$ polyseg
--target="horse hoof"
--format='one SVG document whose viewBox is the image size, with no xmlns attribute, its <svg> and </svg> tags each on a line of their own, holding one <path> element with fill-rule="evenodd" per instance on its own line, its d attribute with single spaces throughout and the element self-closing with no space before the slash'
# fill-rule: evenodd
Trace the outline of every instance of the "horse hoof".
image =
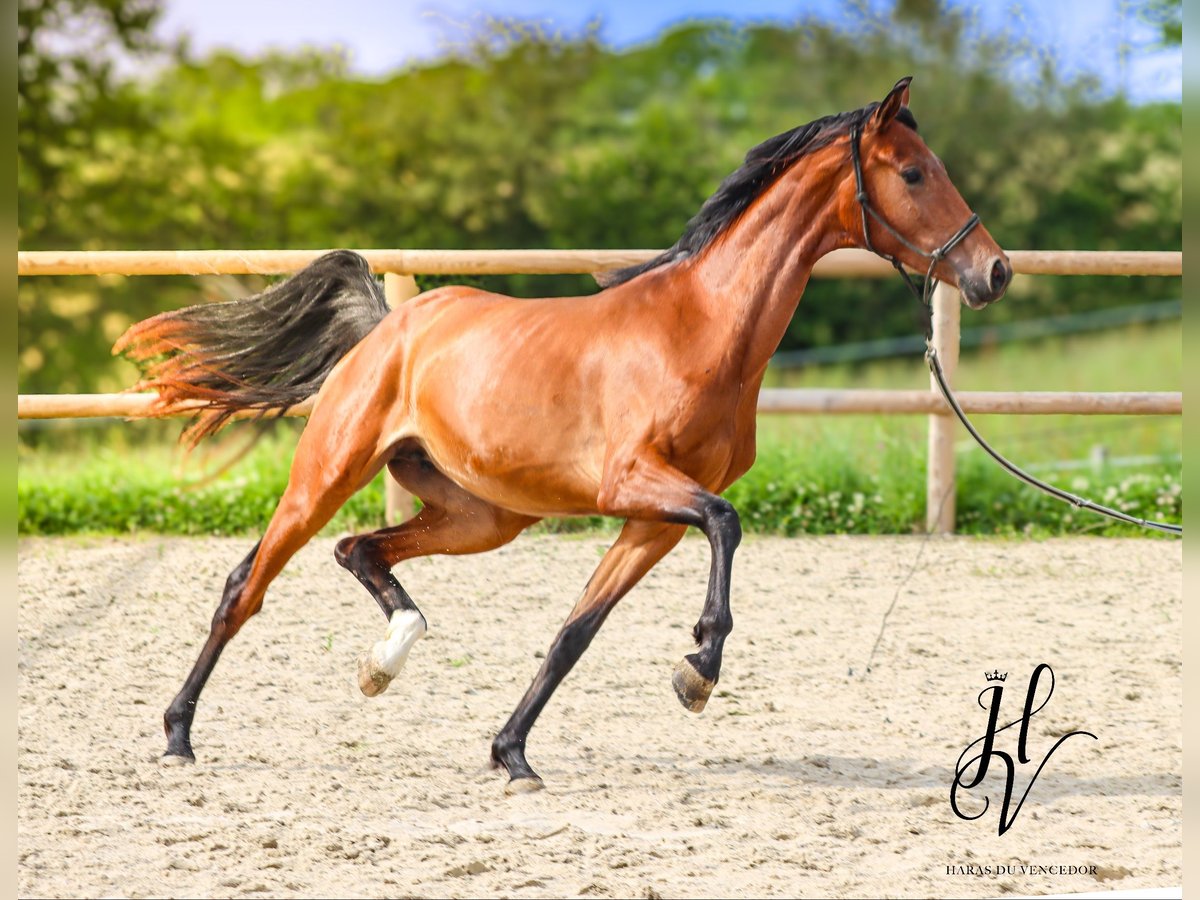
<svg viewBox="0 0 1200 900">
<path fill-rule="evenodd" d="M 159 758 L 159 764 L 164 767 L 176 767 L 190 765 L 195 763 L 195 757 L 191 756 L 172 753 L 168 752 Z"/>
<path fill-rule="evenodd" d="M 377 668 L 374 663 L 370 652 L 363 652 L 358 659 L 358 681 L 361 692 L 368 697 L 373 697 L 385 692 L 392 680 L 391 676 Z"/>
<path fill-rule="evenodd" d="M 510 779 L 506 786 L 505 791 L 506 795 L 514 795 L 532 793 L 540 791 L 544 789 L 544 784 L 541 778 L 536 775 Z"/>
<path fill-rule="evenodd" d="M 672 677 L 672 685 L 682 705 L 691 712 L 700 713 L 704 708 L 714 687 L 714 682 L 701 675 L 686 656 L 675 668 Z"/>
</svg>

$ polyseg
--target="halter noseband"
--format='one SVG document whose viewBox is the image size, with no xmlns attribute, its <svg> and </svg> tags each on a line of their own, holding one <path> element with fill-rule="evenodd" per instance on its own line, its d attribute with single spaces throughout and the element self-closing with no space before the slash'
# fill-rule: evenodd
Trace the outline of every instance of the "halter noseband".
<svg viewBox="0 0 1200 900">
<path fill-rule="evenodd" d="M 851 154 L 856 185 L 856 198 L 860 207 L 864 240 L 867 249 L 889 261 L 896 269 L 915 296 L 927 305 L 936 280 L 932 276 L 934 267 L 980 223 L 979 215 L 972 213 L 962 227 L 943 244 L 931 252 L 926 252 L 905 238 L 871 205 L 866 191 L 861 160 L 860 146 L 862 131 L 862 124 L 857 124 L 851 129 L 850 140 Z M 883 253 L 876 249 L 871 241 L 868 216 L 872 218 L 905 247 L 914 253 L 930 261 L 924 281 L 924 292 L 919 288 L 896 256 Z"/>
</svg>

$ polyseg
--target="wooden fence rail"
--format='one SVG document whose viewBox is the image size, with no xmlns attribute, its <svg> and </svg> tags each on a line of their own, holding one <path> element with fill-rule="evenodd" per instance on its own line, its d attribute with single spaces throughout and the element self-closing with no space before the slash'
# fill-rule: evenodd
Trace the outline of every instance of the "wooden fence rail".
<svg viewBox="0 0 1200 900">
<path fill-rule="evenodd" d="M 961 405 L 967 414 L 1080 415 L 1178 415 L 1182 413 L 1182 392 L 979 392 L 965 391 L 956 393 Z M 759 414 L 813 414 L 858 415 L 870 414 L 949 415 L 951 411 L 939 394 L 920 390 L 763 389 L 759 399 Z M 86 418 L 97 417 L 146 418 L 157 395 L 151 393 L 81 394 L 19 395 L 18 400 L 18 419 Z M 288 409 L 286 416 L 303 417 L 311 413 L 312 399 Z M 200 407 L 198 403 L 172 414 L 178 416 L 190 415 L 188 409 Z M 238 414 L 238 418 L 252 417 L 254 412 Z"/>
<path fill-rule="evenodd" d="M 169 275 L 252 274 L 275 275 L 297 271 L 328 250 L 109 251 L 27 251 L 18 253 L 18 276 L 51 275 Z M 606 271 L 647 261 L 661 251 L 650 250 L 424 250 L 359 249 L 376 273 L 485 275 L 490 274 L 574 274 Z M 1009 257 L 1016 274 L 1063 275 L 1141 275 L 1176 276 L 1182 274 L 1182 253 L 1173 251 L 1010 251 Z M 894 274 L 890 263 L 865 250 L 847 249 L 835 251 L 818 261 L 812 274 L 817 277 L 885 277 Z"/>
<path fill-rule="evenodd" d="M 760 393 L 759 412 L 766 414 L 921 414 L 930 416 L 926 526 L 933 532 L 951 532 L 954 526 L 955 423 L 944 401 L 931 384 L 931 391 L 893 390 L 814 390 L 768 389 Z M 361 249 L 376 273 L 383 273 L 387 300 L 393 307 L 418 293 L 413 274 L 568 274 L 600 272 L 642 262 L 659 252 L 650 250 L 493 250 L 477 251 Z M 18 275 L 133 275 L 286 274 L 302 268 L 326 250 L 218 250 L 210 251 L 39 251 L 18 253 Z M 1181 415 L 1181 392 L 963 392 L 958 395 L 965 412 L 977 414 Z M 1181 276 L 1182 252 L 1108 251 L 1010 251 L 1009 256 L 1016 274 L 1035 275 Z M 93 395 L 18 395 L 18 418 L 145 417 L 154 399 L 154 394 L 101 394 Z M 956 289 L 940 284 L 933 295 L 933 339 L 947 374 L 952 379 L 958 356 L 961 305 Z M 892 275 L 889 263 L 864 250 L 839 250 L 820 260 L 812 273 L 817 277 L 868 278 Z M 386 516 L 394 522 L 412 500 L 389 480 Z M 294 406 L 286 415 L 305 416 L 311 410 L 311 401 Z"/>
</svg>

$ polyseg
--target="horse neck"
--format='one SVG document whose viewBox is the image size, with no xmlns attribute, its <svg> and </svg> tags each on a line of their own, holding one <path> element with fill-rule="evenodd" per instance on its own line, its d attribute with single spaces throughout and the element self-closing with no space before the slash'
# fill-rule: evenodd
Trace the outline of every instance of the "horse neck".
<svg viewBox="0 0 1200 900">
<path fill-rule="evenodd" d="M 727 351 L 727 358 L 744 381 L 760 378 L 783 336 L 796 309 L 815 262 L 831 250 L 855 244 L 837 190 L 847 175 L 844 165 L 824 151 L 800 162 L 753 202 L 746 212 L 698 258 L 692 269 L 695 292 L 692 299 L 705 310 L 707 319 Z"/>
</svg>

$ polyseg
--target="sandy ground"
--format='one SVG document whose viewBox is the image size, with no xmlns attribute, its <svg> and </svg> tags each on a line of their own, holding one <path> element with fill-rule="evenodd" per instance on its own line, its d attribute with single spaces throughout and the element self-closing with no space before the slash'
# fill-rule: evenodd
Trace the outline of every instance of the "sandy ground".
<svg viewBox="0 0 1200 900">
<path fill-rule="evenodd" d="M 863 671 L 885 612 L 921 545 L 917 538 L 746 539 L 734 569 L 734 625 L 717 694 L 700 717 L 681 709 L 668 683 L 700 610 L 708 564 L 708 544 L 690 537 L 619 606 L 532 733 L 529 757 L 548 785 L 537 795 L 505 796 L 503 776 L 484 767 L 490 740 L 519 699 L 549 641 L 606 544 L 602 538 L 528 537 L 481 558 L 414 560 L 398 573 L 429 619 L 431 630 L 388 693 L 368 701 L 353 684 L 356 654 L 383 635 L 384 621 L 373 601 L 332 559 L 332 538 L 307 546 L 270 590 L 263 610 L 228 648 L 201 702 L 193 735 L 199 763 L 187 768 L 161 768 L 161 716 L 201 645 L 227 573 L 250 546 L 247 540 L 163 539 L 25 540 L 19 546 L 19 893 L 23 896 L 940 896 L 1130 888 L 1181 883 L 1181 544 L 1166 540 L 931 541 L 892 611 L 871 672 Z M 997 835 L 1000 765 L 966 803 L 991 795 L 993 807 L 976 822 L 955 818 L 947 801 L 956 759 L 986 725 L 976 701 L 986 668 L 1010 671 L 1005 714 L 1017 716 L 1029 673 L 1041 661 L 1054 666 L 1058 689 L 1029 732 L 1032 763 L 1017 774 L 1017 795 L 1059 734 L 1081 727 L 1099 736 L 1070 738 L 1050 760 L 1010 832 Z M 948 874 L 947 866 L 1097 866 L 1095 874 Z"/>
</svg>

